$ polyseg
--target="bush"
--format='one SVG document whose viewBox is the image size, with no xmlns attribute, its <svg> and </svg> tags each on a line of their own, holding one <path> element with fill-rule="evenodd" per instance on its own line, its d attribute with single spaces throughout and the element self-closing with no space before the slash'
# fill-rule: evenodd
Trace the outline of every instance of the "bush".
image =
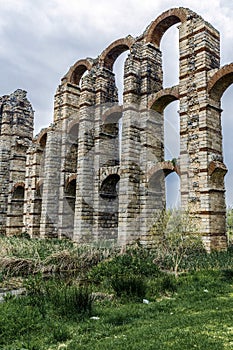
<svg viewBox="0 0 233 350">
<path fill-rule="evenodd" d="M 146 295 L 147 286 L 144 279 L 140 276 L 128 275 L 116 275 L 111 278 L 110 282 L 113 289 L 118 297 L 124 297 L 136 299 L 136 300 L 141 299 Z"/>
<path fill-rule="evenodd" d="M 113 276 L 118 276 L 125 275 L 125 273 L 134 275 L 146 277 L 152 276 L 156 276 L 159 274 L 159 270 L 157 266 L 153 262 L 153 252 L 147 249 L 140 247 L 133 248 L 129 246 L 124 253 L 121 253 L 111 259 L 100 262 L 97 266 L 92 268 L 89 274 L 89 279 L 93 282 L 98 284 L 102 282 L 107 279 L 108 281 Z"/>
<path fill-rule="evenodd" d="M 162 269 L 172 269 L 176 277 L 178 277 L 178 273 L 184 261 L 188 260 L 198 253 L 203 252 L 203 245 L 201 239 L 198 234 L 198 229 L 196 228 L 195 221 L 192 217 L 189 212 L 184 212 L 176 210 L 172 210 L 166 211 L 164 210 L 159 212 L 155 222 L 151 230 L 151 233 L 157 246 L 157 253 L 154 262 L 159 265 Z"/>
</svg>

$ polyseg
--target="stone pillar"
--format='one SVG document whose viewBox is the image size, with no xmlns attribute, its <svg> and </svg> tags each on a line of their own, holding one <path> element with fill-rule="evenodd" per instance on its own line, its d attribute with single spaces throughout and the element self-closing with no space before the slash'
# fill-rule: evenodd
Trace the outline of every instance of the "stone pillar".
<svg viewBox="0 0 233 350">
<path fill-rule="evenodd" d="M 94 166 L 95 170 L 94 187 L 94 217 L 93 230 L 94 240 L 105 241 L 109 241 L 113 242 L 117 239 L 118 227 L 118 196 L 117 189 L 119 178 L 117 174 L 111 174 L 108 179 L 104 178 L 105 184 L 100 178 L 101 174 L 119 165 L 119 127 L 118 122 L 121 116 L 119 114 L 118 97 L 114 73 L 109 69 L 103 66 L 100 66 L 96 79 L 96 96 L 98 105 L 96 106 L 95 113 L 95 153 Z"/>
<path fill-rule="evenodd" d="M 25 193 L 24 216 L 24 223 L 26 232 L 32 237 L 39 237 L 40 235 L 41 203 L 42 205 L 42 191 L 43 183 L 40 177 L 43 173 L 44 161 L 45 155 L 43 147 L 35 142 L 28 148 L 26 163 L 25 186 Z"/>
<path fill-rule="evenodd" d="M 0 234 L 5 234 L 6 232 L 6 221 L 7 205 L 7 201 L 9 189 L 9 169 L 10 147 L 10 142 L 1 137 L 0 142 L 0 175 L 1 179 L 0 184 Z"/>
<path fill-rule="evenodd" d="M 62 84 L 58 86 L 54 99 L 54 123 L 62 121 L 63 119 L 67 119 L 78 112 L 79 107 L 80 91 L 80 87 L 74 84 L 63 82 Z"/>
<path fill-rule="evenodd" d="M 1 226 L 1 233 L 12 234 L 16 234 L 24 231 L 23 216 L 24 196 L 25 174 L 26 155 L 27 149 L 32 138 L 33 128 L 33 112 L 32 107 L 26 96 L 26 91 L 19 89 L 13 93 L 0 99 L 1 105 L 0 150 L 0 177 L 2 175 L 0 187 L 0 202 L 1 212 L 0 216 Z"/>
<path fill-rule="evenodd" d="M 120 171 L 121 177 L 119 185 L 119 218 L 118 241 L 119 244 L 123 245 L 139 237 L 140 233 L 140 178 L 141 172 L 140 163 L 141 141 L 141 131 L 139 107 L 140 105 L 141 79 L 140 64 L 141 48 L 141 44 L 135 43 L 131 49 L 131 53 L 125 61 L 123 108 L 122 129 L 122 148 Z"/>
<path fill-rule="evenodd" d="M 74 231 L 73 240 L 80 242 L 87 242 L 92 240 L 93 210 L 93 193 L 94 171 L 94 118 L 95 108 L 93 107 L 95 102 L 95 72 L 93 68 L 83 79 L 80 100 L 79 125 L 78 153 L 77 176 L 77 183 L 75 207 Z"/>
<path fill-rule="evenodd" d="M 61 133 L 60 129 L 52 126 L 48 129 L 47 136 L 46 148 L 45 155 L 44 172 L 42 180 L 43 182 L 42 205 L 41 212 L 40 237 L 58 237 L 58 219 L 59 197 L 60 174 L 61 158 Z"/>
<path fill-rule="evenodd" d="M 70 192 L 71 188 L 69 187 L 76 182 L 77 172 L 78 146 L 78 136 L 79 122 L 78 113 L 75 114 L 71 120 L 67 119 L 63 120 L 61 128 L 62 129 L 61 144 L 61 170 L 60 177 L 59 200 L 59 237 L 66 237 L 73 238 L 74 224 L 74 214 L 75 209 L 74 205 L 76 193 L 76 186 L 72 189 L 73 193 Z"/>
<path fill-rule="evenodd" d="M 219 34 L 212 26 L 205 22 L 198 16 L 195 15 L 190 17 L 187 21 L 180 26 L 180 118 L 181 152 L 180 159 L 181 181 L 181 203 L 183 208 L 190 211 L 196 218 L 196 222 L 207 249 L 218 249 L 226 246 L 225 231 L 225 211 L 224 188 L 223 175 L 221 180 L 217 182 L 210 170 L 211 162 L 216 160 L 222 162 L 222 149 L 221 130 L 218 106 L 211 106 L 207 98 L 207 92 L 208 72 L 219 67 Z M 221 168 L 219 173 L 223 174 Z"/>
<path fill-rule="evenodd" d="M 153 167 L 155 167 L 164 160 L 164 123 L 163 112 L 159 113 L 152 110 L 148 110 L 148 101 L 152 94 L 158 92 L 162 87 L 162 59 L 160 50 L 150 43 L 143 44 L 141 56 L 141 74 L 142 80 L 140 113 L 141 133 L 140 131 L 141 139 L 140 168 L 141 172 L 140 199 L 140 239 L 143 244 L 148 244 L 151 239 L 151 229 L 156 216 L 165 206 L 165 185 L 164 181 L 165 177 L 162 170 L 156 177 L 160 176 L 159 181 L 150 181 L 148 174 Z"/>
</svg>

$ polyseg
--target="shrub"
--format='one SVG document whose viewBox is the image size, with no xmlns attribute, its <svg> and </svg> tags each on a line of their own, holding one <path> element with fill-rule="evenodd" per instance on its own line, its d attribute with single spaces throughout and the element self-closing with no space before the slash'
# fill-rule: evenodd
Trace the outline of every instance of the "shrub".
<svg viewBox="0 0 233 350">
<path fill-rule="evenodd" d="M 154 262 L 159 265 L 162 269 L 172 269 L 176 277 L 178 277 L 178 272 L 183 262 L 199 252 L 203 252 L 203 245 L 201 239 L 197 234 L 197 229 L 193 218 L 191 217 L 189 212 L 185 212 L 174 210 L 166 211 L 164 210 L 159 213 L 151 232 L 157 246 L 157 253 Z"/>
<path fill-rule="evenodd" d="M 89 274 L 89 279 L 95 283 L 100 283 L 105 279 L 109 280 L 113 276 L 118 276 L 125 275 L 126 270 L 128 275 L 129 274 L 146 277 L 152 276 L 156 276 L 159 274 L 159 270 L 157 266 L 153 262 L 153 253 L 149 250 L 142 247 L 128 247 L 124 253 L 120 253 L 112 258 L 105 260 L 101 262 L 95 267 L 93 267 Z"/>
<path fill-rule="evenodd" d="M 146 294 L 147 286 L 144 279 L 140 276 L 130 275 L 116 275 L 111 278 L 110 282 L 113 289 L 118 297 L 124 297 L 136 299 L 142 299 Z"/>
</svg>

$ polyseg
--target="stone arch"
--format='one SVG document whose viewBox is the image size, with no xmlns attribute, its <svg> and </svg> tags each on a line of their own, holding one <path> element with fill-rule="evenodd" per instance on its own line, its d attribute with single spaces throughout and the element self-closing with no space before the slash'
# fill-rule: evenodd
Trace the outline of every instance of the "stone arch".
<svg viewBox="0 0 233 350">
<path fill-rule="evenodd" d="M 16 199 L 20 199 L 23 200 L 24 198 L 24 192 L 25 186 L 24 182 L 18 182 L 13 186 L 12 191 L 12 198 Z"/>
<path fill-rule="evenodd" d="M 70 134 L 78 136 L 79 126 L 79 121 L 75 120 L 73 120 L 68 124 L 67 129 L 67 134 Z"/>
<path fill-rule="evenodd" d="M 210 98 L 211 98 L 217 102 L 219 102 L 222 96 L 225 91 L 233 82 L 233 63 L 226 65 L 219 69 L 210 79 L 208 83 L 208 91 Z"/>
<path fill-rule="evenodd" d="M 104 124 L 113 124 L 117 123 L 122 116 L 122 112 L 123 110 L 122 106 L 116 105 L 118 106 L 114 106 L 107 110 L 102 116 L 102 120 Z"/>
<path fill-rule="evenodd" d="M 167 204 L 167 196 L 172 194 L 169 192 L 168 193 L 166 179 L 170 174 L 175 173 L 177 174 L 180 179 L 180 172 L 179 167 L 175 161 L 165 161 L 163 162 L 159 163 L 151 168 L 148 172 L 147 174 L 148 188 L 149 193 L 153 196 L 152 201 L 154 200 L 158 202 L 160 206 L 160 209 L 165 208 Z M 177 191 L 173 192 L 172 191 L 173 194 Z"/>
<path fill-rule="evenodd" d="M 71 66 L 68 72 L 62 79 L 62 83 L 70 83 L 75 85 L 79 85 L 81 79 L 83 75 L 86 71 L 90 71 L 92 67 L 92 62 L 91 62 L 87 59 L 81 59 L 83 60 L 79 60 L 72 66 Z"/>
<path fill-rule="evenodd" d="M 159 113 L 163 113 L 164 109 L 172 102 L 176 100 L 179 100 L 179 86 L 174 86 L 174 87 L 161 90 L 158 92 L 152 95 L 151 96 L 149 100 L 148 105 L 149 109 L 152 109 L 158 112 Z"/>
<path fill-rule="evenodd" d="M 152 22 L 147 31 L 146 36 L 146 42 L 149 42 L 154 44 L 158 47 L 160 46 L 160 42 L 164 34 L 169 28 L 175 24 L 180 22 L 183 23 L 187 20 L 189 16 L 191 11 L 188 9 L 184 8 L 180 7 L 182 8 L 174 8 L 167 11 L 161 14 L 157 19 Z"/>
<path fill-rule="evenodd" d="M 134 42 L 134 39 L 130 36 L 125 37 L 127 38 L 122 38 L 115 41 L 106 48 L 101 54 L 99 59 L 102 64 L 103 62 L 104 67 L 110 70 L 112 70 L 114 63 L 120 54 L 124 52 L 125 51 L 130 50 Z"/>
<path fill-rule="evenodd" d="M 111 166 L 113 167 L 109 167 L 100 169 L 100 173 L 99 177 L 100 187 L 102 182 L 103 184 L 103 182 L 108 176 L 116 174 L 120 176 L 120 166 Z"/>
<path fill-rule="evenodd" d="M 46 127 L 46 129 L 42 129 L 38 136 L 37 135 L 36 143 L 37 143 L 43 148 L 45 148 L 47 140 L 47 136 L 48 130 Z"/>
<path fill-rule="evenodd" d="M 175 172 L 180 176 L 180 170 L 178 165 L 175 161 L 167 161 L 161 162 L 155 165 L 149 169 L 146 175 L 147 180 L 148 184 L 152 179 L 153 175 L 154 176 L 160 172 L 164 174 L 164 178 L 165 177 L 170 174 L 170 173 Z"/>
<path fill-rule="evenodd" d="M 119 183 L 120 178 L 119 174 L 110 174 L 105 178 L 101 184 L 99 192 L 101 197 L 103 198 L 114 199 L 117 197 L 117 188 L 116 188 L 118 181 Z"/>
</svg>

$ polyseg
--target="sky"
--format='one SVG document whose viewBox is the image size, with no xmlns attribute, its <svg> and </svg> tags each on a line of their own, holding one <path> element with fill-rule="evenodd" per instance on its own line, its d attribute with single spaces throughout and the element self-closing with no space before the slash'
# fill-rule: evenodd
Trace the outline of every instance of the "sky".
<svg viewBox="0 0 233 350">
<path fill-rule="evenodd" d="M 233 13 L 233 0 L 204 0 L 200 1 L 192 0 L 86 0 L 0 0 L 0 96 L 9 94 L 19 88 L 24 89 L 28 92 L 28 97 L 35 111 L 35 133 L 52 122 L 53 116 L 53 97 L 62 77 L 77 60 L 87 57 L 97 57 L 112 41 L 128 35 L 138 36 L 144 31 L 146 27 L 162 13 L 170 8 L 183 6 L 192 9 L 221 32 L 221 65 L 233 62 L 233 33 L 232 29 Z M 233 139 L 230 134 L 233 129 L 233 100 L 233 87 L 229 87 L 222 99 L 222 107 L 224 111 L 222 116 L 223 130 L 224 159 L 229 171 L 226 177 L 227 195 L 227 205 L 233 205 L 233 160 L 231 158 L 231 150 L 233 146 Z M 174 67 L 174 57 L 178 57 L 178 31 L 175 27 L 168 30 L 163 39 L 161 45 L 164 56 L 165 87 L 178 83 L 178 66 Z M 167 139 L 171 139 L 166 151 L 169 158 L 172 149 L 172 155 L 179 153 L 179 147 L 175 139 L 168 135 L 179 134 L 177 111 L 179 107 L 174 103 L 170 110 L 166 111 L 167 129 Z M 116 62 L 115 72 L 121 72 L 124 56 Z M 117 83 L 121 87 L 121 77 Z"/>
</svg>

